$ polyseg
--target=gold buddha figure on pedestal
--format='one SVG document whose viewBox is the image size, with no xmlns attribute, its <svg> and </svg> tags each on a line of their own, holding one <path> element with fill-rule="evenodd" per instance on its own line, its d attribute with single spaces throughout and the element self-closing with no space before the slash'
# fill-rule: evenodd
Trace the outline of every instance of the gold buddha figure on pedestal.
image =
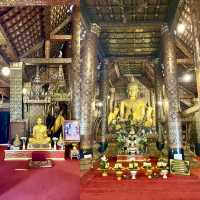
<svg viewBox="0 0 200 200">
<path fill-rule="evenodd" d="M 144 98 L 139 97 L 139 87 L 137 83 L 135 82 L 133 82 L 128 85 L 128 94 L 129 98 L 122 101 L 121 100 L 120 107 L 120 118 L 123 120 L 128 120 L 128 119 L 134 122 L 135 123 L 139 123 L 143 122 L 145 127 L 152 127 L 154 124 L 153 114 L 153 110 L 152 107 L 148 106 Z"/>
<path fill-rule="evenodd" d="M 29 150 L 31 148 L 51 148 L 51 139 L 52 138 L 48 137 L 47 132 L 47 126 L 43 124 L 42 123 L 42 119 L 40 118 L 37 119 L 37 123 L 33 128 L 32 138 L 31 136 L 29 139 L 28 146 Z"/>
</svg>

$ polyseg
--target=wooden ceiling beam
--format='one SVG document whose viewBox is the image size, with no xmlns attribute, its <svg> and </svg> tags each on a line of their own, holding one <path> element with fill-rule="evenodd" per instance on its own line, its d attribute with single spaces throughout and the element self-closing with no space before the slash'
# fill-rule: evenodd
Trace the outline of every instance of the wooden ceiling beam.
<svg viewBox="0 0 200 200">
<path fill-rule="evenodd" d="M 26 57 L 32 54 L 42 48 L 44 44 L 44 40 L 42 40 L 42 41 L 38 43 L 31 48 L 22 55 L 19 57 L 22 58 Z"/>
<path fill-rule="evenodd" d="M 124 23 L 115 22 L 117 23 L 106 22 L 102 22 L 98 23 L 104 31 L 104 29 L 117 29 L 119 30 L 120 29 L 127 29 L 136 30 L 140 31 L 140 29 L 149 30 L 147 29 L 153 30 L 151 29 L 156 30 L 160 30 L 161 26 L 162 26 L 163 22 L 159 21 L 153 21 L 151 22 L 143 22 L 139 23 L 135 22 L 123 24 Z"/>
<path fill-rule="evenodd" d="M 135 62 L 136 60 L 140 61 L 144 61 L 148 59 L 147 57 L 120 57 L 112 56 L 108 58 L 114 62 L 128 62 L 126 61 L 131 62 Z"/>
<path fill-rule="evenodd" d="M 13 1 L 9 0 L 1 0 L 0 5 L 1 6 L 48 6 L 53 5 L 51 6 L 55 5 L 53 6 L 61 5 L 65 5 L 67 6 L 72 4 L 77 5 L 79 5 L 79 0 L 11 0 Z"/>
<path fill-rule="evenodd" d="M 18 60 L 18 56 L 9 39 L 5 31 L 4 30 L 3 26 L 0 24 L 0 30 L 1 34 L 4 38 L 5 42 L 6 40 L 6 44 L 5 44 L 3 48 L 2 46 L 3 51 L 7 54 L 12 61 L 16 61 Z"/>
<path fill-rule="evenodd" d="M 193 58 L 181 58 L 177 59 L 177 64 L 182 64 L 189 65 L 193 65 L 194 63 Z"/>
<path fill-rule="evenodd" d="M 56 34 L 68 24 L 71 20 L 71 14 L 70 17 L 69 15 L 67 19 L 66 19 L 59 25 L 53 30 L 52 31 L 50 34 L 51 35 L 55 35 Z"/>
<path fill-rule="evenodd" d="M 190 51 L 186 46 L 179 38 L 175 37 L 176 46 L 184 53 L 186 57 L 191 58 L 193 58 L 193 55 Z"/>
<path fill-rule="evenodd" d="M 72 39 L 72 35 L 50 35 L 50 40 L 61 42 L 63 42 L 68 41 Z"/>
<path fill-rule="evenodd" d="M 69 64 L 73 61 L 72 60 L 71 58 L 21 58 L 21 62 L 25 62 L 23 63 L 28 66 L 31 65 L 44 64 L 49 65 L 53 64 L 52 65 L 54 64 L 56 65 L 63 64 Z"/>
</svg>

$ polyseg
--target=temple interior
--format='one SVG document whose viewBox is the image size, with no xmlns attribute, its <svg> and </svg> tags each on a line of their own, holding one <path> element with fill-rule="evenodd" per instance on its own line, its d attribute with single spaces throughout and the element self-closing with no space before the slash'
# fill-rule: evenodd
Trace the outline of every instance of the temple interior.
<svg viewBox="0 0 200 200">
<path fill-rule="evenodd" d="M 200 67 L 200 0 L 54 0 L 33 0 L 27 1 L 15 0 L 11 1 L 3 0 L 0 4 L 0 177 L 0 200 L 20 199 L 65 200 L 130 200 L 138 199 L 145 200 L 198 200 L 200 196 L 198 185 L 200 184 Z"/>
</svg>

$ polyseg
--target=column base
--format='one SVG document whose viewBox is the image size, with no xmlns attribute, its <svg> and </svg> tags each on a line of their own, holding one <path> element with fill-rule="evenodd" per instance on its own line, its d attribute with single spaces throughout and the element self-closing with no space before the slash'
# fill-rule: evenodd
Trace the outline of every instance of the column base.
<svg viewBox="0 0 200 200">
<path fill-rule="evenodd" d="M 183 148 L 169 148 L 168 153 L 168 157 L 169 159 L 173 159 L 184 160 L 184 152 Z"/>
<path fill-rule="evenodd" d="M 93 149 L 92 148 L 90 149 L 80 149 L 80 159 L 84 159 L 87 158 L 85 159 L 89 158 L 87 159 L 91 158 L 92 160 L 93 154 Z"/>
<path fill-rule="evenodd" d="M 195 146 L 195 152 L 197 156 L 200 156 L 200 143 L 196 143 Z"/>
<path fill-rule="evenodd" d="M 108 146 L 108 143 L 106 142 L 99 142 L 100 148 L 99 146 L 98 150 L 100 153 L 104 153 L 106 150 Z"/>
<path fill-rule="evenodd" d="M 157 149 L 160 151 L 162 151 L 164 147 L 164 143 L 157 141 L 156 144 Z"/>
</svg>

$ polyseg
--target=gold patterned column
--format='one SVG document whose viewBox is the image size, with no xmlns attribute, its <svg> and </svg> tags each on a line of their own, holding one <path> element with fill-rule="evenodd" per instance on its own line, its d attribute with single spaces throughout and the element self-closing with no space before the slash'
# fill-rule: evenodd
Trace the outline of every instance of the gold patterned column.
<svg viewBox="0 0 200 200">
<path fill-rule="evenodd" d="M 107 146 L 107 139 L 106 141 L 107 135 L 107 125 L 108 107 L 108 69 L 109 61 L 106 59 L 105 58 L 100 74 L 100 99 L 102 103 L 102 113 L 101 130 L 101 137 L 100 148 L 100 152 L 104 152 L 106 150 Z"/>
<path fill-rule="evenodd" d="M 73 32 L 72 35 L 72 61 L 71 73 L 71 78 L 72 84 L 71 82 L 72 96 L 72 119 L 75 120 L 80 120 L 80 100 L 81 102 L 80 95 L 80 8 L 78 7 L 76 7 L 72 17 L 72 27 Z"/>
<path fill-rule="evenodd" d="M 196 79 L 198 98 L 198 104 L 200 104 L 199 101 L 200 103 L 200 46 L 199 31 L 200 29 L 199 24 L 200 16 L 199 9 L 200 4 L 199 0 L 191 0 L 190 2 L 190 6 L 192 25 L 193 38 L 194 46 L 194 61 L 196 73 Z M 200 128 L 196 128 L 197 138 L 195 146 L 195 151 L 198 156 L 200 156 Z M 199 127 L 200 120 L 199 117 L 195 117 L 196 127 Z M 199 115 L 200 111 L 199 109 L 199 112 L 195 114 L 195 116 Z"/>
<path fill-rule="evenodd" d="M 23 63 L 21 62 L 15 62 L 17 63 L 12 63 L 10 66 L 10 121 L 18 121 L 22 120 L 22 77 Z"/>
<path fill-rule="evenodd" d="M 87 31 L 84 46 L 83 55 L 82 60 L 83 58 L 83 62 L 81 66 L 81 118 L 80 122 L 81 144 L 81 157 L 84 158 L 92 157 L 93 138 L 92 127 L 92 123 L 93 115 L 92 111 L 95 104 L 95 91 L 96 79 L 97 55 L 97 43 L 98 37 L 100 33 L 100 27 L 96 24 L 91 24 L 90 30 Z"/>
<path fill-rule="evenodd" d="M 17 63 L 12 63 L 10 66 L 10 141 L 12 141 L 12 140 L 15 136 L 17 134 L 20 136 L 24 136 L 25 133 L 24 132 L 22 128 L 21 128 L 24 124 L 22 120 L 22 77 L 23 63 L 21 62 L 15 62 Z"/>
<path fill-rule="evenodd" d="M 163 57 L 163 61 L 165 72 L 165 82 L 167 93 L 169 109 L 168 114 L 168 129 L 169 151 L 169 158 L 172 159 L 184 159 L 183 145 L 182 140 L 182 130 L 179 109 L 180 108 L 178 95 L 177 76 L 176 52 L 175 46 L 174 37 L 169 31 L 168 25 L 164 24 L 161 31 L 162 33 L 162 37 Z"/>
<path fill-rule="evenodd" d="M 164 138 L 163 136 L 164 132 L 162 122 L 163 103 L 162 86 L 163 86 L 162 79 L 162 75 L 158 68 L 159 68 L 159 61 L 156 61 L 155 66 L 155 92 L 156 104 L 155 108 L 156 112 L 156 122 L 157 140 L 156 145 L 158 150 L 162 150 L 164 147 Z"/>
</svg>

